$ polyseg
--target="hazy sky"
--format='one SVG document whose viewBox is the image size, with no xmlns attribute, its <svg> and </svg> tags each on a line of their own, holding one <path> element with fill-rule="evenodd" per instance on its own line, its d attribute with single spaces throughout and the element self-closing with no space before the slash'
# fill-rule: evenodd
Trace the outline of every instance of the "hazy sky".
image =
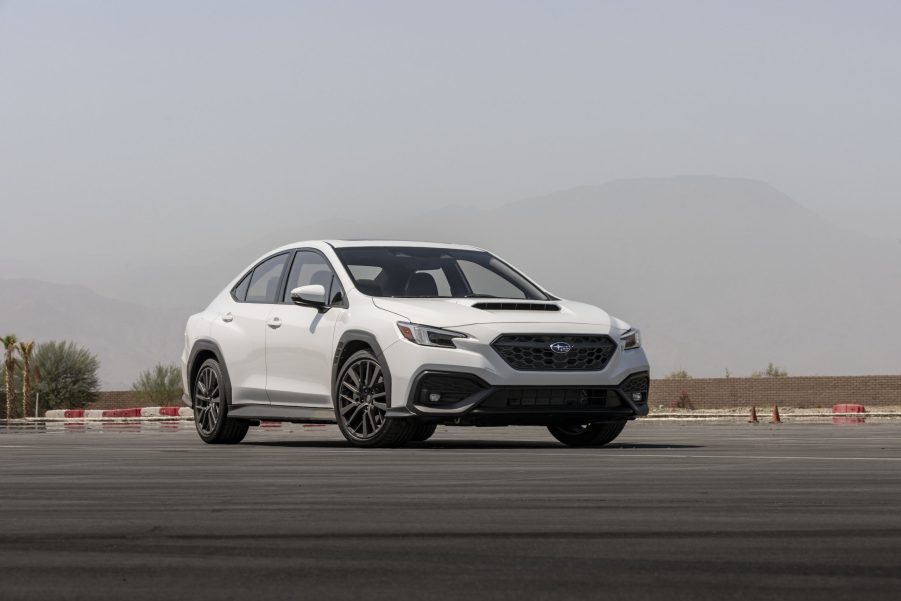
<svg viewBox="0 0 901 601">
<path fill-rule="evenodd" d="M 624 177 L 707 174 L 764 179 L 810 208 L 860 231 L 901 238 L 901 2 L 685 2 L 274 2 L 248 1 L 48 2 L 0 1 L 0 244 L 0 275 L 22 275 L 26 247 L 44 264 L 34 275 L 63 278 L 87 258 L 110 255 L 111 264 L 171 257 L 198 243 L 221 246 L 308 219 L 427 209 L 449 204 L 498 204 L 566 188 Z"/>
</svg>

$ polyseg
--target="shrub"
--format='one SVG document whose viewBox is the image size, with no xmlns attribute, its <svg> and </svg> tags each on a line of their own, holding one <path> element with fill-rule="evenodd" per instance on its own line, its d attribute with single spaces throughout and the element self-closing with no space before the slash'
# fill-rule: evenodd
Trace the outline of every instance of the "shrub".
<svg viewBox="0 0 901 601">
<path fill-rule="evenodd" d="M 694 410 L 695 409 L 691 400 L 691 398 L 687 391 L 682 390 L 679 395 L 678 399 L 670 404 L 670 407 L 676 409 Z"/>
<path fill-rule="evenodd" d="M 40 396 L 41 409 L 72 408 L 82 408 L 96 400 L 99 384 L 98 370 L 100 362 L 90 351 L 71 342 L 65 341 L 60 342 L 52 341 L 39 345 L 34 353 L 33 362 L 41 376 L 34 389 Z"/>
<path fill-rule="evenodd" d="M 165 406 L 171 404 L 177 404 L 181 397 L 182 389 L 181 373 L 179 367 L 174 364 L 165 365 L 158 364 L 153 368 L 142 372 L 134 383 L 133 388 L 145 403 L 152 406 Z"/>
<path fill-rule="evenodd" d="M 751 377 L 757 378 L 764 377 L 785 377 L 789 376 L 787 371 L 775 365 L 771 361 L 765 371 L 757 371 L 753 372 Z"/>
<path fill-rule="evenodd" d="M 685 369 L 681 369 L 676 371 L 671 372 L 664 377 L 667 379 L 674 379 L 679 380 L 692 379 L 692 377 Z"/>
</svg>

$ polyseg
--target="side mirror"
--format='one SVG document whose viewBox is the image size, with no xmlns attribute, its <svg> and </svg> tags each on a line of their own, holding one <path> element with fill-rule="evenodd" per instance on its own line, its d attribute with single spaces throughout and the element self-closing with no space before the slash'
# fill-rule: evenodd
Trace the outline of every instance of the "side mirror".
<svg viewBox="0 0 901 601">
<path fill-rule="evenodd" d="M 311 284 L 292 289 L 291 294 L 291 299 L 295 304 L 303 306 L 311 306 L 321 309 L 327 309 L 326 291 L 323 285 L 315 284 Z"/>
</svg>

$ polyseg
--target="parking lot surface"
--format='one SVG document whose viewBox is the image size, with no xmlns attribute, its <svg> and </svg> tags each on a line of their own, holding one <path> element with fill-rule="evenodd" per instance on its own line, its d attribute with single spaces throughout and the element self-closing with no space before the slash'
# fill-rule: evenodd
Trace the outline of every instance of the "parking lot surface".
<svg viewBox="0 0 901 601">
<path fill-rule="evenodd" d="M 625 598 L 636 599 L 822 599 L 901 598 L 901 423 L 837 426 L 829 424 L 707 424 L 642 422 L 631 424 L 614 444 L 602 449 L 567 449 L 539 428 L 442 428 L 432 440 L 402 449 L 362 450 L 348 447 L 334 427 L 253 429 L 241 446 L 203 446 L 189 425 L 79 426 L 52 425 L 39 429 L 0 427 L 0 597 L 4 599 L 549 599 Z"/>
</svg>

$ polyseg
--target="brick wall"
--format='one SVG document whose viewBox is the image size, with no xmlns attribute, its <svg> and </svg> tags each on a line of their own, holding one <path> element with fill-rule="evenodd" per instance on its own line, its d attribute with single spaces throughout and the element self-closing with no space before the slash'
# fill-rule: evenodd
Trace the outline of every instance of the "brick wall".
<svg viewBox="0 0 901 601">
<path fill-rule="evenodd" d="M 87 407 L 90 409 L 120 409 L 138 407 L 146 405 L 136 392 L 129 390 L 125 391 L 101 391 L 96 401 Z"/>
<path fill-rule="evenodd" d="M 775 405 L 802 408 L 829 407 L 837 403 L 859 403 L 869 407 L 892 405 L 901 405 L 901 375 L 883 376 L 842 376 L 763 378 L 728 378 L 676 380 L 652 380 L 649 396 L 652 409 L 661 406 L 671 406 L 677 403 L 684 391 L 695 409 L 760 406 L 765 407 Z"/>
</svg>

